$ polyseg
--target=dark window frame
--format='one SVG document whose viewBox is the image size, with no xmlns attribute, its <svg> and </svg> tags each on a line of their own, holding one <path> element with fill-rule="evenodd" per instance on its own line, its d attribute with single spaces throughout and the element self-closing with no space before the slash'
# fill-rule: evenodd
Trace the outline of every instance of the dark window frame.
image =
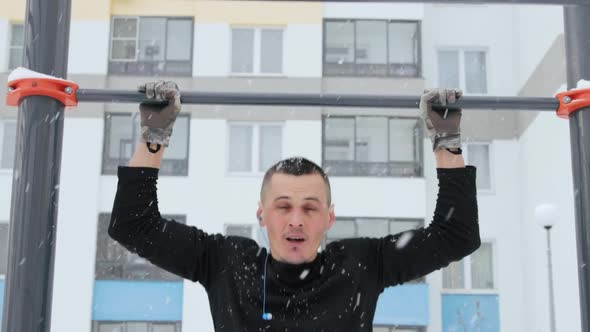
<svg viewBox="0 0 590 332">
<path fill-rule="evenodd" d="M 108 75 L 131 76 L 163 76 L 186 77 L 192 77 L 193 73 L 195 24 L 194 17 L 172 16 L 136 16 L 116 15 L 111 17 L 109 36 L 108 71 Z M 168 34 L 168 22 L 176 20 L 179 21 L 185 21 L 190 20 L 191 24 L 190 37 L 190 59 L 181 61 L 177 60 L 166 60 L 166 55 L 164 55 L 164 60 L 160 61 L 139 60 L 131 61 L 111 60 L 113 44 L 114 23 L 116 18 L 129 19 L 137 19 L 137 27 L 136 52 L 139 51 L 140 22 L 142 18 L 147 19 L 166 19 L 166 30 L 164 33 L 166 38 L 162 49 L 167 50 Z M 189 68 L 185 71 L 172 71 L 167 69 L 167 64 L 186 64 Z M 160 63 L 164 63 L 164 70 L 158 70 L 157 68 Z"/>
<path fill-rule="evenodd" d="M 101 171 L 101 175 L 116 175 L 118 166 L 122 166 L 127 165 L 128 159 L 126 158 L 109 158 L 109 149 L 111 145 L 110 137 L 111 123 L 109 117 L 112 119 L 113 116 L 129 116 L 127 117 L 139 116 L 139 113 L 121 112 L 104 112 L 104 119 L 103 144 Z M 186 159 L 168 159 L 165 154 L 159 171 L 159 175 L 164 176 L 188 176 L 190 154 L 190 142 L 191 118 L 189 113 L 179 114 L 178 118 L 187 118 L 188 123 L 187 130 L 187 134 Z M 131 151 L 133 151 L 137 142 L 133 138 L 133 134 L 131 140 L 126 140 L 131 146 Z M 133 124 L 130 129 L 133 133 L 137 132 L 141 129 Z"/>
<path fill-rule="evenodd" d="M 111 213 L 99 213 L 98 218 L 96 241 L 95 268 L 95 280 L 101 280 L 150 281 L 180 281 L 183 279 L 152 264 L 148 261 L 129 251 L 110 237 L 107 232 L 111 216 Z M 101 240 L 104 237 L 107 246 L 115 246 L 114 251 L 120 251 L 121 255 L 116 260 L 98 259 L 102 253 Z M 186 215 L 173 214 L 175 215 L 163 215 L 162 218 L 171 219 L 181 223 L 186 224 Z M 141 263 L 129 263 L 130 258 L 140 259 Z M 134 276 L 141 273 L 149 277 L 143 278 L 138 278 Z"/>
<path fill-rule="evenodd" d="M 0 120 L 0 125 L 1 129 L 0 133 L 3 137 L 0 137 L 0 170 L 7 171 L 11 171 L 14 169 L 15 155 L 16 151 L 11 151 L 10 155 L 7 155 L 8 159 L 4 159 L 6 151 L 5 148 L 7 148 L 5 140 L 7 137 L 7 126 L 13 126 L 16 133 L 16 127 L 17 123 L 16 119 L 12 119 L 8 119 Z M 16 134 L 14 137 L 15 147 L 16 145 Z M 16 147 L 13 148 L 16 149 Z"/>
<path fill-rule="evenodd" d="M 8 272 L 8 261 L 9 239 L 10 225 L 8 222 L 4 221 L 0 221 L 0 228 L 1 228 L 6 231 L 6 240 L 4 243 L 0 243 L 0 246 L 6 246 L 6 257 L 1 257 L 0 262 L 5 261 L 5 266 L 4 264 L 0 264 L 0 276 L 2 276 L 0 279 L 4 279 Z M 2 252 L 1 250 L 0 253 Z"/>
<path fill-rule="evenodd" d="M 246 237 L 254 240 L 253 232 L 254 228 L 254 224 L 240 223 L 227 223 L 225 224 L 224 225 L 224 235 L 227 236 L 237 236 L 244 237 L 241 235 L 237 235 L 234 233 L 228 233 L 228 229 L 233 228 L 231 227 L 244 228 L 248 228 L 249 232 L 249 236 Z"/>
<path fill-rule="evenodd" d="M 391 326 L 393 325 L 386 325 L 376 324 L 372 326 L 387 329 L 389 329 L 389 332 L 397 332 L 401 329 L 402 330 L 415 330 L 415 332 L 426 332 L 426 327 L 422 326 L 409 326 L 397 325 Z"/>
<path fill-rule="evenodd" d="M 322 49 L 322 75 L 325 77 L 369 77 L 392 78 L 422 78 L 422 21 L 418 20 L 409 20 L 365 19 L 323 19 L 323 34 L 322 38 L 323 42 Z M 357 32 L 356 28 L 359 21 L 374 22 L 387 22 L 385 38 L 386 48 L 386 75 L 368 74 L 363 74 L 359 73 L 358 64 L 356 63 L 357 37 L 356 39 Z M 390 23 L 416 23 L 416 32 L 418 36 L 416 43 L 416 64 L 399 64 L 402 65 L 415 66 L 415 75 L 400 75 L 392 74 L 392 70 L 390 62 L 389 27 Z M 343 73 L 345 74 L 340 74 L 336 71 L 330 72 L 326 70 L 328 63 L 326 62 L 327 48 L 327 23 L 337 23 L 340 22 L 353 22 L 353 37 L 354 59 L 352 66 L 353 74 Z"/>
<path fill-rule="evenodd" d="M 146 323 L 148 326 L 148 332 L 153 331 L 153 325 L 158 325 L 167 324 L 171 325 L 174 324 L 175 332 L 181 332 L 182 325 L 180 321 L 122 321 L 118 320 L 114 321 L 102 321 L 92 320 L 92 332 L 96 332 L 100 331 L 101 324 L 123 324 L 121 332 L 127 332 L 127 323 Z"/>
<path fill-rule="evenodd" d="M 354 222 L 355 229 L 355 233 L 354 237 L 358 237 L 358 231 L 359 227 L 358 222 L 359 219 L 366 220 L 387 220 L 388 224 L 388 234 L 383 234 L 383 236 L 396 234 L 397 233 L 392 233 L 391 224 L 397 222 L 416 222 L 418 226 L 415 229 L 419 228 L 424 226 L 424 220 L 417 218 L 402 218 L 380 217 L 374 217 L 350 216 L 345 217 L 337 217 L 335 222 Z M 324 239 L 326 245 L 332 241 L 337 241 L 345 238 L 336 238 L 331 240 L 328 235 L 327 231 Z"/>
<path fill-rule="evenodd" d="M 15 44 L 15 41 L 13 39 L 13 31 L 15 27 L 18 27 L 23 29 L 23 41 L 24 39 L 24 23 L 11 23 L 10 25 L 8 45 L 8 59 L 7 68 L 8 70 L 12 70 L 20 66 L 22 66 L 23 58 L 19 59 L 18 63 L 13 63 L 11 62 L 12 58 L 12 51 L 16 49 L 20 49 L 22 53 L 23 51 L 24 53 L 24 43 L 22 44 Z"/>
<path fill-rule="evenodd" d="M 369 115 L 365 116 L 345 115 L 324 115 L 322 118 L 322 165 L 329 176 L 366 177 L 423 177 L 423 156 L 424 152 L 423 143 L 424 136 L 421 125 L 420 118 L 416 117 Z M 325 160 L 326 136 L 326 119 L 353 119 L 355 124 L 354 127 L 354 137 L 353 142 L 357 141 L 357 119 L 362 117 L 380 117 L 387 120 L 387 144 L 388 162 L 371 162 L 357 161 L 356 144 L 353 147 L 353 152 L 354 160 Z M 414 138 L 415 143 L 414 152 L 414 162 L 390 161 L 391 157 L 390 141 L 391 137 L 389 121 L 397 119 L 416 119 L 415 130 L 417 134 Z M 380 166 L 387 167 L 385 172 L 371 170 L 371 166 Z"/>
</svg>

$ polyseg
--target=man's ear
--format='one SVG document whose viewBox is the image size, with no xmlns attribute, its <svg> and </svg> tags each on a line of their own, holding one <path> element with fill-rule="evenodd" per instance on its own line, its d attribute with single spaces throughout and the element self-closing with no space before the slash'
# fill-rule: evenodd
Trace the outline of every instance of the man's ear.
<svg viewBox="0 0 590 332">
<path fill-rule="evenodd" d="M 266 225 L 265 221 L 263 218 L 263 211 L 261 202 L 258 202 L 258 208 L 256 213 L 256 217 L 261 227 L 265 227 Z"/>
<path fill-rule="evenodd" d="M 332 204 L 329 209 L 329 220 L 327 225 L 326 230 L 327 231 L 331 228 L 335 221 L 335 218 L 334 205 Z"/>
</svg>

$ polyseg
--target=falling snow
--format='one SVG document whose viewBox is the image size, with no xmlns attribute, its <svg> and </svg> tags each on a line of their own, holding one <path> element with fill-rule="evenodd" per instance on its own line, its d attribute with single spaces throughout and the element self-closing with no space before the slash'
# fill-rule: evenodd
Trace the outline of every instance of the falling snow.
<svg viewBox="0 0 590 332">
<path fill-rule="evenodd" d="M 577 294 L 571 266 L 587 271 L 588 264 L 575 261 L 575 249 L 576 204 L 587 197 L 580 187 L 571 192 L 570 149 L 553 149 L 569 145 L 569 126 L 537 115 L 530 119 L 509 113 L 463 113 L 462 138 L 467 163 L 477 166 L 477 189 L 460 186 L 466 176 L 453 178 L 439 194 L 444 204 L 435 208 L 437 173 L 441 183 L 450 178 L 438 166 L 416 109 L 392 110 L 314 108 L 303 116 L 299 107 L 282 106 L 275 116 L 259 118 L 273 109 L 246 106 L 206 105 L 207 111 L 188 120 L 190 130 L 176 126 L 173 140 L 158 175 L 142 170 L 133 174 L 143 181 L 126 194 L 121 211 L 110 211 L 117 189 L 117 164 L 126 165 L 141 135 L 139 110 L 125 103 L 122 107 L 101 105 L 101 117 L 91 126 L 77 128 L 78 121 L 60 112 L 39 117 L 43 126 L 64 124 L 63 188 L 57 181 L 47 183 L 52 198 L 42 200 L 59 218 L 59 224 L 31 232 L 29 245 L 37 254 L 10 260 L 21 272 L 33 267 L 48 248 L 56 250 L 55 297 L 65 303 L 91 303 L 85 309 L 100 312 L 109 309 L 96 303 L 93 290 L 75 288 L 64 272 L 82 281 L 93 268 L 95 289 L 115 279 L 131 294 L 138 285 L 153 284 L 170 291 L 180 283 L 182 296 L 158 295 L 157 301 L 134 304 L 146 323 L 181 304 L 186 321 L 198 321 L 195 331 L 210 328 L 201 316 L 210 314 L 206 291 L 195 297 L 194 290 L 206 286 L 218 330 L 238 330 L 236 324 L 255 321 L 253 331 L 282 331 L 281 322 L 298 330 L 319 330 L 315 324 L 344 324 L 340 330 L 370 331 L 380 291 L 391 296 L 388 286 L 421 287 L 422 282 L 405 285 L 419 274 L 433 273 L 436 280 L 465 283 L 455 292 L 443 293 L 438 317 L 443 316 L 444 331 L 490 331 L 490 304 L 515 316 L 504 325 L 546 315 L 547 295 L 537 290 L 546 286 L 545 232 L 533 223 L 532 204 L 539 200 L 553 201 L 564 209 L 559 223 L 552 231 L 558 295 L 559 330 L 574 330 L 579 319 L 571 301 Z M 384 95 L 416 92 L 416 88 L 435 81 L 429 74 L 445 75 L 443 56 L 456 55 L 456 80 L 467 88 L 480 88 L 477 77 L 485 77 L 484 91 L 467 93 L 482 95 L 537 93 L 530 81 L 559 86 L 563 74 L 527 81 L 526 72 L 551 60 L 542 53 L 529 59 L 513 58 L 508 65 L 527 63 L 512 76 L 489 68 L 503 69 L 496 48 L 483 47 L 484 63 L 477 59 L 478 50 L 436 50 L 436 34 L 426 14 L 416 31 L 406 21 L 361 19 L 322 21 L 322 37 L 315 47 L 306 40 L 291 44 L 305 31 L 288 25 L 281 29 L 281 56 L 305 44 L 310 54 L 285 57 L 284 73 L 262 76 L 266 47 L 272 47 L 265 28 L 254 29 L 246 60 L 251 58 L 253 69 L 243 77 L 227 75 L 235 54 L 190 55 L 190 72 L 210 71 L 214 78 L 181 79 L 196 90 L 239 89 L 250 92 L 287 90 L 311 56 L 321 54 L 303 74 L 322 68 L 293 91 L 312 90 L 321 98 L 334 95 L 337 103 L 346 101 L 346 91 Z M 256 202 L 255 188 L 265 170 L 298 175 L 312 173 L 302 156 L 272 164 L 289 154 L 308 156 L 321 164 L 333 183 L 334 196 L 343 204 L 314 261 L 304 268 L 285 264 L 270 254 L 273 233 L 252 223 L 241 213 Z M 179 46 L 167 35 L 182 19 L 113 17 L 108 42 L 109 78 L 106 85 L 114 87 L 139 77 L 173 76 L 183 65 L 169 53 Z M 10 188 L 10 182 L 28 197 L 43 197 L 38 184 L 30 178 L 31 169 L 38 169 L 37 159 L 6 173 L 7 139 L 3 112 L 0 116 L 0 181 Z M 536 276 L 512 285 L 523 291 L 508 295 L 516 298 L 515 303 L 526 303 L 525 294 L 534 290 L 535 305 L 525 313 L 515 310 L 510 301 L 497 302 L 498 295 L 506 300 L 506 289 L 495 278 L 509 269 L 513 275 Z M 469 195 L 476 190 L 482 217 L 463 220 L 470 210 L 452 201 Z M 501 234 L 473 252 L 473 221 L 489 234 Z M 52 76 L 19 67 L 8 75 L 8 81 L 26 78 L 50 78 L 72 83 Z M 119 45 L 126 68 L 136 68 L 141 72 L 109 76 L 117 61 L 112 49 Z M 486 18 L 476 15 L 482 23 L 453 32 L 453 23 L 443 28 L 462 44 L 462 35 L 485 28 Z M 215 234 L 234 221 L 244 227 L 245 239 Z M 245 137 L 232 137 L 228 119 L 242 121 L 249 131 Z M 13 143 L 16 153 L 26 151 L 36 132 Z M 267 136 L 266 120 L 281 124 L 279 138 Z M 512 38 L 523 34 L 514 30 L 501 54 L 517 53 Z M 199 51 L 204 37 L 190 30 L 190 46 Z M 160 210 L 185 215 L 182 223 L 160 216 Z M 226 39 L 214 52 L 234 51 L 237 44 Z M 394 30 L 404 23 L 413 34 L 410 42 Z M 526 40 L 522 49 L 539 50 L 537 38 Z M 548 46 L 558 34 L 542 32 L 538 36 Z M 518 241 L 499 233 L 499 229 L 518 230 Z M 43 36 L 33 29 L 26 37 L 41 45 Z M 8 203 L 3 206 L 4 221 L 15 214 Z M 269 321 L 260 320 L 263 304 L 273 318 Z M 535 330 L 546 330 L 546 321 L 533 320 Z M 392 297 L 401 307 L 415 298 Z M 165 29 L 149 28 L 150 20 L 163 22 Z M 406 55 L 394 53 L 408 43 L 413 45 Z M 580 80 L 576 89 L 590 89 L 590 81 Z M 208 39 L 220 39 L 211 24 Z M 199 109 L 186 105 L 183 111 L 195 115 Z M 56 21 L 66 21 L 70 15 L 60 12 Z M 43 141 L 43 149 L 57 145 L 48 139 Z M 504 268 L 521 266 L 524 258 L 527 271 Z M 111 109 L 133 114 L 121 116 L 106 110 Z M 54 171 L 54 160 L 41 169 Z M 77 117 L 85 117 L 85 105 L 80 107 Z M 229 165 L 248 171 L 232 173 Z M 64 252 L 77 258 L 66 263 Z M 403 117 L 411 126 L 396 125 Z M 453 119 L 447 108 L 441 118 Z M 372 31 L 371 25 L 382 26 L 382 32 Z M 450 260 L 446 251 L 458 248 Z M 456 259 L 471 254 L 471 258 L 456 263 Z M 424 218 L 434 209 L 435 220 Z M 584 139 L 585 127 L 581 126 L 578 133 Z M 156 180 L 162 182 L 156 198 Z M 113 326 L 113 331 L 134 328 Z M 477 40 L 485 46 L 485 33 Z M 394 324 L 386 329 L 406 329 Z M 117 31 L 118 18 L 125 24 Z M 282 221 L 275 216 L 266 223 Z M 435 242 L 434 249 L 421 247 Z M 471 290 L 483 286 L 482 294 Z M 200 283 L 184 283 L 183 278 Z M 128 299 L 117 298 L 124 305 Z"/>
</svg>

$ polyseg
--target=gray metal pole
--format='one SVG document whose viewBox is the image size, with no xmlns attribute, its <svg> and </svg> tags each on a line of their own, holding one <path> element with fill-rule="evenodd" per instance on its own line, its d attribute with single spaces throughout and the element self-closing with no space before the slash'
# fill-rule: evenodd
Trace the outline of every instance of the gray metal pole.
<svg viewBox="0 0 590 332">
<path fill-rule="evenodd" d="M 575 111 L 570 117 L 570 134 L 571 144 L 576 226 L 581 317 L 582 332 L 590 332 L 589 320 L 590 312 L 589 302 L 590 298 L 590 241 L 590 135 L 584 136 L 584 132 L 590 133 L 590 108 Z M 567 66 L 568 88 L 574 88 L 580 79 L 590 79 L 590 17 L 590 5 L 585 6 L 564 6 L 565 35 Z"/>
<path fill-rule="evenodd" d="M 63 130 L 63 117 L 64 105 L 50 97 L 32 96 L 24 99 L 20 103 L 17 123 L 16 152 L 13 178 L 10 223 L 8 272 L 6 282 L 2 327 L 2 332 L 30 332 L 34 331 L 49 332 L 50 327 L 56 227 Z M 67 72 L 68 44 L 70 17 L 70 0 L 27 0 L 25 25 L 24 66 L 38 72 L 65 78 Z"/>
<path fill-rule="evenodd" d="M 547 234 L 547 247 L 548 269 L 549 295 L 550 319 L 550 332 L 556 332 L 555 313 L 554 293 L 553 282 L 552 265 L 551 244 L 551 240 L 550 233 L 551 227 L 545 227 Z"/>
<path fill-rule="evenodd" d="M 181 99 L 183 104 L 243 105 L 267 105 L 306 106 L 339 107 L 414 108 L 418 107 L 420 97 L 414 96 L 368 95 L 328 94 L 260 93 L 197 92 L 187 92 L 183 91 Z M 483 97 L 469 96 L 460 99 L 454 106 L 470 110 L 477 109 L 487 110 L 494 109 L 527 110 L 539 110 L 556 111 L 559 104 L 555 98 L 527 97 L 510 97 L 504 96 L 500 97 L 488 96 Z M 79 89 L 76 94 L 78 102 L 122 103 L 140 103 L 145 101 L 145 94 L 136 91 L 97 89 Z"/>
</svg>

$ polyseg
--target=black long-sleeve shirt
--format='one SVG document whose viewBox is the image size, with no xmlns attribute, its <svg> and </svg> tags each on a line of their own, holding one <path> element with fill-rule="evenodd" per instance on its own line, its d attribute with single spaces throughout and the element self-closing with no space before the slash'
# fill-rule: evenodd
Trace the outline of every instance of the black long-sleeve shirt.
<svg viewBox="0 0 590 332">
<path fill-rule="evenodd" d="M 437 169 L 439 192 L 433 219 L 428 227 L 379 238 L 358 238 L 332 242 L 310 263 L 293 265 L 277 261 L 254 241 L 246 238 L 208 234 L 198 228 L 162 218 L 159 213 L 156 191 L 158 170 L 153 168 L 119 167 L 118 172 L 119 181 L 108 232 L 111 237 L 128 249 L 162 268 L 189 280 L 200 282 L 207 290 L 215 331 L 372 331 L 372 323 L 379 294 L 387 287 L 403 283 L 437 270 L 474 252 L 480 246 L 474 167 L 452 169 Z M 266 288 L 266 312 L 272 313 L 272 320 L 262 320 L 264 269 L 267 263 Z"/>
</svg>

